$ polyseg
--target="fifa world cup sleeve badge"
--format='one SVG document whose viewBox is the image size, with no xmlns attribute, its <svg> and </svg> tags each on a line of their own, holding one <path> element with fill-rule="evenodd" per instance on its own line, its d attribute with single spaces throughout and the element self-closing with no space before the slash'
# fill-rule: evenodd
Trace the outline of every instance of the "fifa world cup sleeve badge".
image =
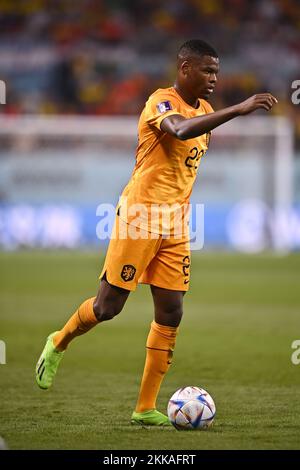
<svg viewBox="0 0 300 470">
<path fill-rule="evenodd" d="M 172 106 L 170 101 L 164 101 L 159 103 L 158 102 L 157 107 L 158 111 L 162 114 L 168 111 L 172 110 Z"/>
</svg>

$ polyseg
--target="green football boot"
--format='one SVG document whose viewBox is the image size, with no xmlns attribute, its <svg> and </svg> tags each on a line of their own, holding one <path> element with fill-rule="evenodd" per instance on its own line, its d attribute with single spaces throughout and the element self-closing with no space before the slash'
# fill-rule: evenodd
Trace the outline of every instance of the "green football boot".
<svg viewBox="0 0 300 470">
<path fill-rule="evenodd" d="M 144 426 L 171 426 L 171 422 L 170 422 L 168 417 L 155 409 L 151 409 L 153 410 L 149 410 L 142 412 L 136 412 L 134 411 L 131 417 L 131 424 L 138 424 Z"/>
<path fill-rule="evenodd" d="M 36 366 L 36 381 L 38 385 L 41 389 L 49 389 L 52 384 L 53 379 L 57 371 L 60 362 L 63 356 L 65 351 L 60 352 L 56 350 L 53 344 L 53 336 L 58 332 L 54 332 L 48 336 L 46 344 Z"/>
</svg>

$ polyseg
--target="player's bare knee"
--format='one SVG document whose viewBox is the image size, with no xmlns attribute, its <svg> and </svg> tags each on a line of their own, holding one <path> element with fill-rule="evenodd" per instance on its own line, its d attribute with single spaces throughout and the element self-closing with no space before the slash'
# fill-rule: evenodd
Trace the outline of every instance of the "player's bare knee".
<svg viewBox="0 0 300 470">
<path fill-rule="evenodd" d="M 112 319 L 121 312 L 122 308 L 121 309 L 118 305 L 111 302 L 107 303 L 105 302 L 101 302 L 101 303 L 96 299 L 93 305 L 93 309 L 96 317 L 99 322 L 107 321 Z"/>
<path fill-rule="evenodd" d="M 183 313 L 182 307 L 180 306 L 172 308 L 169 307 L 165 309 L 155 311 L 155 319 L 157 323 L 170 326 L 172 327 L 176 327 L 180 324 Z"/>
<path fill-rule="evenodd" d="M 169 312 L 170 317 L 171 317 L 176 324 L 176 327 L 180 323 L 183 313 L 182 307 L 181 306 L 177 308 L 176 308 L 172 311 Z"/>
<path fill-rule="evenodd" d="M 98 315 L 96 315 L 99 322 L 108 321 L 108 320 L 112 320 L 117 314 L 111 310 L 106 310 L 98 312 Z"/>
<path fill-rule="evenodd" d="M 104 309 L 98 306 L 94 307 L 94 312 L 96 317 L 99 322 L 107 321 L 112 319 L 118 314 L 111 309 Z"/>
<path fill-rule="evenodd" d="M 173 305 L 171 302 L 171 304 L 165 307 L 164 307 L 163 311 L 165 315 L 175 318 L 175 317 L 181 319 L 183 312 L 182 305 L 180 304 L 174 303 Z"/>
</svg>

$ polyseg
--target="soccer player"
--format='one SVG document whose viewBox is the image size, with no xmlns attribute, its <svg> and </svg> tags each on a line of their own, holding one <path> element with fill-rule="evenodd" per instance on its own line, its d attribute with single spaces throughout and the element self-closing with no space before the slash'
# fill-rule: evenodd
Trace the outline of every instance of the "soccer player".
<svg viewBox="0 0 300 470">
<path fill-rule="evenodd" d="M 100 275 L 101 282 L 97 295 L 83 302 L 61 330 L 50 334 L 36 367 L 36 379 L 40 388 L 49 389 L 65 351 L 74 338 L 87 332 L 97 324 L 110 320 L 120 313 L 131 291 L 136 289 L 138 282 L 150 284 L 154 305 L 154 315 L 146 345 L 146 360 L 136 407 L 131 417 L 132 424 L 153 425 L 171 425 L 167 417 L 156 409 L 156 401 L 162 381 L 171 364 L 177 334 L 183 311 L 183 296 L 189 287 L 190 253 L 188 231 L 184 229 L 179 237 L 177 228 L 182 224 L 187 227 L 185 207 L 188 203 L 200 161 L 208 147 L 210 134 L 213 129 L 234 118 L 262 109 L 269 111 L 277 101 L 270 93 L 257 94 L 238 104 L 215 112 L 207 101 L 214 90 L 219 70 L 219 59 L 215 50 L 203 40 L 189 40 L 180 47 L 177 60 L 177 74 L 174 86 L 157 90 L 150 96 L 140 117 L 138 128 L 138 144 L 135 167 L 131 178 L 122 195 L 118 206 L 113 234 L 108 249 L 103 269 Z M 163 208 L 154 221 L 150 217 L 157 206 Z M 142 207 L 139 218 L 129 208 Z"/>
</svg>

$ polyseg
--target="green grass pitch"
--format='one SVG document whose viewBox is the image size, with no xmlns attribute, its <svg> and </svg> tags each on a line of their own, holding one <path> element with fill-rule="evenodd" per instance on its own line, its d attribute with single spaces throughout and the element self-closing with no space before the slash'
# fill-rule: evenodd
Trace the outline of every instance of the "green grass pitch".
<svg viewBox="0 0 300 470">
<path fill-rule="evenodd" d="M 5 341 L 7 350 L 7 365 L 0 365 L 0 433 L 11 449 L 232 449 L 300 449 L 300 365 L 292 365 L 291 358 L 293 341 L 300 338 L 300 254 L 285 257 L 195 253 L 192 262 L 192 278 L 191 291 L 185 296 L 185 312 L 179 334 L 172 367 L 163 383 L 157 408 L 165 412 L 168 399 L 176 389 L 185 385 L 200 386 L 209 391 L 216 401 L 217 413 L 213 428 L 207 431 L 179 432 L 172 428 L 163 429 L 131 427 L 130 416 L 135 404 L 145 356 L 145 342 L 152 316 L 152 303 L 149 288 L 143 285 L 130 297 L 122 313 L 113 321 L 104 323 L 71 344 L 64 358 L 52 389 L 48 391 L 39 390 L 34 381 L 34 367 L 48 334 L 62 326 L 78 305 L 86 298 L 95 294 L 97 287 L 97 276 L 102 264 L 102 257 L 98 253 L 62 252 L 23 252 L 0 254 L 0 339 Z"/>
</svg>

